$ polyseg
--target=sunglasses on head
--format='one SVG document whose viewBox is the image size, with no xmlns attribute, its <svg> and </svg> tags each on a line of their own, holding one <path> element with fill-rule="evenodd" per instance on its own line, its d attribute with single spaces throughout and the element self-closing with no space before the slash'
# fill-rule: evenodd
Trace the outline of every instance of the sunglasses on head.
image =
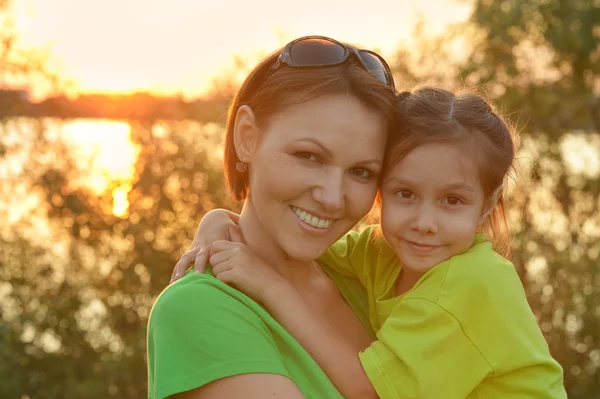
<svg viewBox="0 0 600 399">
<path fill-rule="evenodd" d="M 354 55 L 361 66 L 380 81 L 394 88 L 395 88 L 391 70 L 383 58 L 376 53 L 368 50 L 358 49 L 354 47 L 323 36 L 306 36 L 294 40 L 286 45 L 270 70 L 275 71 L 284 64 L 296 68 L 302 68 L 332 66 L 343 64 L 347 60 L 350 55 Z"/>
</svg>

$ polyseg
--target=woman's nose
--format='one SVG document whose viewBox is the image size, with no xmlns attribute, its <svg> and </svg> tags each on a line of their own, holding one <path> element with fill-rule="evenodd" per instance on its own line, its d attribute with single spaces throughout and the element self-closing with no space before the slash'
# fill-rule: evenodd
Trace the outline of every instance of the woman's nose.
<svg viewBox="0 0 600 399">
<path fill-rule="evenodd" d="M 323 206 L 327 212 L 333 212 L 338 211 L 345 206 L 344 177 L 343 171 L 332 170 L 323 176 L 320 182 L 314 188 L 312 194 L 315 201 L 323 205 Z"/>
</svg>

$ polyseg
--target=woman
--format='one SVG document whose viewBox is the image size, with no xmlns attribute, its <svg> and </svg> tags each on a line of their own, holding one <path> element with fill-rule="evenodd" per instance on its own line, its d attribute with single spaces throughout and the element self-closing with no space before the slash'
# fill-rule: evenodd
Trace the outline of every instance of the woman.
<svg viewBox="0 0 600 399">
<path fill-rule="evenodd" d="M 384 60 L 374 53 L 357 49 L 324 37 L 308 37 L 295 40 L 262 61 L 250 74 L 235 97 L 228 116 L 225 145 L 225 179 L 235 199 L 245 201 L 238 223 L 245 242 L 259 256 L 272 265 L 297 289 L 320 317 L 327 318 L 334 329 L 359 351 L 373 340 L 366 313 L 366 304 L 357 283 L 333 272 L 315 261 L 325 250 L 347 232 L 370 210 L 377 191 L 378 175 L 382 165 L 387 134 L 393 119 L 395 96 L 391 74 Z M 166 289 L 156 301 L 149 320 L 148 343 L 149 397 L 213 398 L 238 397 L 332 398 L 341 396 L 318 366 L 295 340 L 257 303 L 208 274 L 191 273 Z"/>
</svg>

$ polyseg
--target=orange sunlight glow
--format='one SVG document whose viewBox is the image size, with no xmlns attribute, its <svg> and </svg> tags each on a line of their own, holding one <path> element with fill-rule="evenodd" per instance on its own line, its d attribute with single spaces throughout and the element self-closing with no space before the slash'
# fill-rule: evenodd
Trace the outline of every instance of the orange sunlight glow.
<svg viewBox="0 0 600 399">
<path fill-rule="evenodd" d="M 473 6 L 469 2 L 454 0 L 385 0 L 330 2 L 319 0 L 305 0 L 291 11 L 276 0 L 258 0 L 251 2 L 239 0 L 217 1 L 179 0 L 161 1 L 133 0 L 78 0 L 13 0 L 13 6 L 19 37 L 23 45 L 35 48 L 47 48 L 52 59 L 56 60 L 65 79 L 73 80 L 77 92 L 119 92 L 148 91 L 158 94 L 182 94 L 188 98 L 201 96 L 211 90 L 213 78 L 228 78 L 235 69 L 234 56 L 252 64 L 260 57 L 291 40 L 304 35 L 324 35 L 379 51 L 383 56 L 391 57 L 399 47 L 410 47 L 413 42 L 413 29 L 419 21 L 424 20 L 424 31 L 429 35 L 442 34 L 449 25 L 466 20 Z"/>
<path fill-rule="evenodd" d="M 82 171 L 86 172 L 81 184 L 89 188 L 97 194 L 104 192 L 113 181 L 122 183 L 112 191 L 113 201 L 113 214 L 120 217 L 126 216 L 129 204 L 127 200 L 127 195 L 131 189 L 131 183 L 135 172 L 134 167 L 139 151 L 138 147 L 132 143 L 130 135 L 130 125 L 121 121 L 99 120 L 75 120 L 64 124 L 62 131 L 65 139 L 72 145 L 72 149 Z"/>
<path fill-rule="evenodd" d="M 113 214 L 118 217 L 126 217 L 128 214 L 128 209 L 129 205 L 128 198 L 128 194 L 132 188 L 131 184 L 127 183 L 114 189 L 112 193 L 113 201 Z"/>
<path fill-rule="evenodd" d="M 48 66 L 73 86 L 67 87 L 69 94 L 97 92 L 110 93 L 127 93 L 143 91 L 159 95 L 182 95 L 186 100 L 203 96 L 215 89 L 215 81 L 236 81 L 240 72 L 274 49 L 295 38 L 306 35 L 324 35 L 377 51 L 390 59 L 399 48 L 409 48 L 416 43 L 413 33 L 414 27 L 422 22 L 424 33 L 429 36 L 441 35 L 450 24 L 465 21 L 472 9 L 472 3 L 459 0 L 384 0 L 329 2 L 318 0 L 305 0 L 291 12 L 277 0 L 258 0 L 251 2 L 240 0 L 215 1 L 191 0 L 150 1 L 146 0 L 11 0 L 10 5 L 20 46 L 35 50 L 41 50 L 49 55 Z M 139 150 L 131 141 L 129 124 L 121 121 L 97 120 L 69 120 L 62 125 L 62 132 L 71 143 L 83 174 L 78 183 L 100 194 L 112 189 L 113 215 L 127 217 L 129 205 L 127 200 L 134 174 L 134 166 Z M 36 100 L 49 94 L 34 84 L 26 88 Z M 216 148 L 215 153 L 220 154 L 223 148 Z"/>
</svg>

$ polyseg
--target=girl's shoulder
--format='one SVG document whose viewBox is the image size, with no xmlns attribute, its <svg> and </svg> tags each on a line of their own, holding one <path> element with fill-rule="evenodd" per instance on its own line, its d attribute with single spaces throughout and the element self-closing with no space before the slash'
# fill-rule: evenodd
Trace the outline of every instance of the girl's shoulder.
<svg viewBox="0 0 600 399">
<path fill-rule="evenodd" d="M 502 281 L 506 279 L 512 280 L 518 277 L 514 265 L 507 259 L 494 250 L 491 242 L 486 240 L 482 235 L 478 234 L 473 245 L 466 252 L 452 257 L 444 263 L 447 270 L 448 278 L 453 279 L 466 280 L 466 282 L 477 284 L 485 284 L 494 280 L 497 286 L 498 278 Z"/>
<path fill-rule="evenodd" d="M 508 260 L 493 250 L 492 243 L 478 236 L 474 244 L 468 251 L 455 256 L 436 266 L 425 274 L 424 278 L 417 284 L 418 290 L 414 293 L 420 296 L 419 291 L 427 294 L 427 299 L 449 308 L 461 308 L 476 300 L 481 304 L 505 301 L 506 297 L 524 296 L 524 290 L 518 274 L 513 264 Z"/>
<path fill-rule="evenodd" d="M 523 286 L 514 265 L 508 260 L 493 250 L 491 242 L 482 239 L 476 242 L 469 250 L 462 254 L 453 257 L 438 266 L 438 288 L 436 302 L 454 313 L 462 313 L 465 309 L 482 308 L 495 308 L 499 306 L 522 308 L 528 308 Z"/>
</svg>

